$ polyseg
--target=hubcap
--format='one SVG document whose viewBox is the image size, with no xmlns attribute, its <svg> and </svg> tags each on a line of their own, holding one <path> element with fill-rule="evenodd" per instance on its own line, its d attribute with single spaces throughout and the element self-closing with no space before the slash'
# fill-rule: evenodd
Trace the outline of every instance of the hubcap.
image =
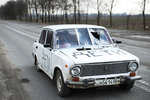
<svg viewBox="0 0 150 100">
<path fill-rule="evenodd" d="M 57 80 L 57 88 L 60 93 L 62 85 L 62 80 L 60 75 Z"/>
</svg>

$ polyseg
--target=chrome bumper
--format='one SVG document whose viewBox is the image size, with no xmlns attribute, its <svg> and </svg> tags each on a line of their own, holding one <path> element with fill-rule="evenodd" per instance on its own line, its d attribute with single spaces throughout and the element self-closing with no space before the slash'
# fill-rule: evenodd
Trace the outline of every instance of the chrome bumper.
<svg viewBox="0 0 150 100">
<path fill-rule="evenodd" d="M 141 80 L 143 78 L 140 76 L 136 76 L 132 77 L 126 77 L 125 76 L 126 80 L 132 81 Z"/>
<path fill-rule="evenodd" d="M 103 78 L 99 78 L 97 79 L 91 78 L 87 79 L 85 79 L 81 81 L 77 82 L 72 82 L 74 81 L 68 80 L 66 81 L 66 85 L 71 88 L 83 88 L 83 89 L 95 87 L 99 87 L 101 86 L 96 86 L 95 84 L 95 80 L 105 79 Z M 130 76 L 121 76 L 119 77 L 120 79 L 120 84 L 122 84 L 126 82 L 129 82 L 139 80 L 143 78 L 140 76 L 128 77 Z M 111 77 L 114 78 L 116 77 Z"/>
</svg>

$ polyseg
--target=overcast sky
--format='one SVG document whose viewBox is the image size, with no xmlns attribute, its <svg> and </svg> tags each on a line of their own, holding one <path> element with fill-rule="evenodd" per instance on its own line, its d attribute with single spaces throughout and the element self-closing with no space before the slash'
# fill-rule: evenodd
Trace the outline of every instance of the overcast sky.
<svg viewBox="0 0 150 100">
<path fill-rule="evenodd" d="M 113 11 L 113 13 L 125 13 L 134 14 L 141 13 L 141 9 L 140 2 L 141 1 L 143 0 L 115 0 L 117 3 L 114 8 Z M 89 8 L 89 13 L 94 12 L 96 13 L 96 6 L 96 0 L 91 0 L 89 1 L 95 2 L 95 3 L 90 3 L 89 7 L 90 9 Z M 147 0 L 146 11 L 146 13 L 150 14 L 150 0 Z M 0 5 L 4 4 L 8 1 L 10 0 L 0 0 Z M 87 7 L 83 7 L 83 9 L 87 10 L 85 8 Z M 84 1 L 82 0 L 80 0 L 82 1 Z M 85 1 L 87 0 L 84 0 Z"/>
<path fill-rule="evenodd" d="M 2 5 L 6 3 L 6 2 L 10 0 L 0 0 L 0 5 Z"/>
</svg>

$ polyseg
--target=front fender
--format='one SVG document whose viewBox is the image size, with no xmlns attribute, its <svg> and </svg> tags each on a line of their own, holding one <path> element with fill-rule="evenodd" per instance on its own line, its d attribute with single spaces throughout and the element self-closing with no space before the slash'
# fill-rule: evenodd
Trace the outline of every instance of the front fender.
<svg viewBox="0 0 150 100">
<path fill-rule="evenodd" d="M 74 65 L 73 61 L 70 59 L 68 58 L 70 57 L 68 57 L 62 53 L 58 51 L 54 51 L 56 52 L 52 53 L 52 64 L 53 68 L 52 71 L 52 75 L 53 77 L 55 73 L 54 72 L 57 67 L 62 73 L 64 80 L 65 83 L 66 81 L 66 80 L 71 78 L 70 72 L 70 68 Z"/>
</svg>

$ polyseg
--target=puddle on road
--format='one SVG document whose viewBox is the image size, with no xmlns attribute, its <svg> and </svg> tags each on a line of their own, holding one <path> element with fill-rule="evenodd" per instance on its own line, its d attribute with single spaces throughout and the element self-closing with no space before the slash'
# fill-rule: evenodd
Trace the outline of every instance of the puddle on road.
<svg viewBox="0 0 150 100">
<path fill-rule="evenodd" d="M 21 83 L 29 83 L 30 81 L 30 80 L 26 78 L 22 78 L 21 80 L 20 78 Z"/>
</svg>

